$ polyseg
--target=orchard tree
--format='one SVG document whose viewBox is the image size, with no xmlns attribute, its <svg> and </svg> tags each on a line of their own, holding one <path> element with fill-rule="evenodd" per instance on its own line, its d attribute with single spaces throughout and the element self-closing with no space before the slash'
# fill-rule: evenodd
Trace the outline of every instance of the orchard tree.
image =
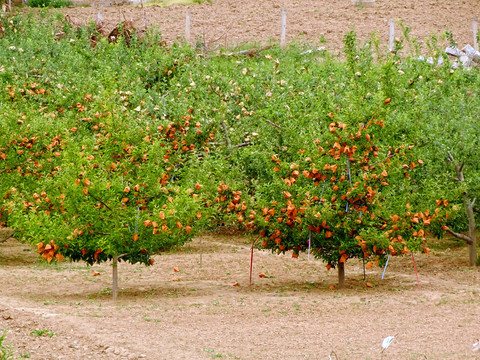
<svg viewBox="0 0 480 360">
<path fill-rule="evenodd" d="M 480 74 L 476 69 L 452 68 L 449 60 L 441 67 L 422 62 L 415 58 L 397 62 L 389 68 L 389 73 L 380 78 L 384 87 L 389 86 L 394 91 L 388 112 L 385 117 L 390 129 L 387 135 L 381 139 L 382 143 L 398 143 L 400 135 L 403 140 L 416 145 L 415 153 L 425 161 L 425 166 L 421 167 L 416 181 L 415 204 L 425 204 L 428 199 L 441 197 L 447 199 L 460 210 L 447 220 L 447 233 L 468 244 L 468 261 L 471 266 L 477 265 L 478 228 L 480 209 L 477 202 L 480 191 L 480 167 L 478 162 L 480 133 L 478 125 Z M 387 84 L 385 78 L 389 79 L 391 83 Z"/>
<path fill-rule="evenodd" d="M 256 190 L 254 209 L 246 207 L 240 198 L 228 204 L 228 208 L 237 213 L 238 221 L 263 237 L 262 247 L 278 252 L 293 251 L 293 256 L 297 258 L 299 251 L 308 251 L 328 264 L 326 269 L 337 268 L 340 288 L 344 283 L 344 263 L 351 258 L 364 259 L 367 268 L 384 261 L 387 256 L 403 255 L 420 250 L 428 253 L 426 234 L 427 229 L 438 235 L 446 229 L 445 224 L 450 206 L 447 200 L 438 199 L 431 209 L 420 211 L 412 209 L 405 196 L 411 188 L 411 180 L 418 168 L 423 166 L 423 160 L 412 158 L 412 146 L 402 146 L 384 151 L 376 146 L 375 138 L 382 135 L 383 121 L 374 116 L 354 126 L 333 120 L 328 127 L 328 134 L 322 140 L 312 139 L 311 143 L 297 153 L 295 161 L 283 161 L 281 154 L 271 154 L 273 182 L 259 184 Z M 222 196 L 217 201 L 229 201 L 228 197 Z M 336 115 L 328 114 L 334 120 Z M 225 193 L 224 187 L 218 192 Z"/>
<path fill-rule="evenodd" d="M 192 238 L 194 225 L 205 220 L 203 212 L 203 201 L 200 195 L 202 184 L 191 182 L 184 174 L 188 169 L 188 163 L 198 161 L 200 154 L 208 148 L 200 148 L 209 134 L 202 134 L 201 123 L 191 123 L 193 117 L 188 113 L 180 119 L 130 118 L 129 113 L 105 110 L 87 118 L 82 114 L 76 118 L 76 125 L 55 135 L 53 145 L 39 146 L 38 156 L 30 146 L 31 142 L 26 136 L 24 141 L 12 140 L 10 148 L 4 149 L 7 177 L 11 186 L 7 193 L 9 222 L 28 241 L 33 241 L 37 243 L 39 253 L 49 262 L 67 256 L 75 261 L 83 260 L 90 264 L 113 260 L 113 297 L 117 297 L 117 262 L 123 261 L 153 265 L 152 255 L 181 245 Z M 33 159 L 24 166 L 8 165 L 8 160 L 14 157 L 21 150 Z M 78 104 L 78 112 L 83 113 L 90 100 L 89 94 L 85 99 L 85 104 Z"/>
<path fill-rule="evenodd" d="M 148 33 L 142 40 L 132 38 L 129 44 L 121 39 L 110 45 L 106 39 L 100 39 L 93 49 L 90 30 L 78 29 L 59 20 L 39 22 L 33 17 L 1 17 L 0 56 L 0 102 L 2 125 L 0 129 L 0 189 L 2 217 L 7 216 L 8 225 L 16 230 L 16 238 L 37 245 L 39 254 L 48 262 L 58 261 L 67 256 L 75 261 L 85 261 L 90 264 L 111 260 L 113 264 L 113 296 L 117 295 L 117 265 L 119 261 L 151 265 L 153 254 L 180 246 L 193 237 L 196 228 L 202 227 L 208 217 L 201 194 L 203 187 L 188 170 L 192 166 L 198 167 L 208 149 L 207 144 L 215 139 L 206 123 L 194 119 L 191 106 L 173 106 L 167 111 L 159 112 L 155 101 L 168 94 L 168 81 L 181 67 L 194 53 L 190 48 L 182 49 L 176 45 L 167 49 L 158 45 L 158 37 Z M 150 86 L 149 81 L 155 82 L 156 86 Z"/>
</svg>

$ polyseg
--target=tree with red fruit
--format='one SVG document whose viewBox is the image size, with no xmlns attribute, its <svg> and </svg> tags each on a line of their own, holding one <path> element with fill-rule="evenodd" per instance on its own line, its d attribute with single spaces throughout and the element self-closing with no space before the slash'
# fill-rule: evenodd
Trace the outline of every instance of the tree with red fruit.
<svg viewBox="0 0 480 360">
<path fill-rule="evenodd" d="M 368 267 L 383 261 L 389 255 L 403 255 L 413 251 L 430 251 L 426 246 L 426 230 L 441 232 L 448 214 L 449 205 L 447 201 L 438 200 L 434 208 L 417 211 L 412 208 L 404 196 L 415 189 L 413 179 L 417 168 L 423 165 L 422 159 L 414 159 L 413 146 L 401 146 L 384 151 L 376 146 L 376 137 L 381 136 L 384 124 L 382 120 L 372 117 L 354 127 L 337 121 L 330 123 L 327 134 L 321 140 L 315 139 L 297 154 L 297 161 L 283 161 L 281 154 L 272 154 L 272 183 L 259 185 L 256 192 L 257 210 L 253 212 L 252 221 L 248 227 L 263 236 L 263 247 L 278 252 L 292 251 L 295 258 L 300 251 L 307 251 L 326 262 L 328 270 L 333 267 L 338 269 L 339 287 L 344 285 L 344 263 L 353 257 L 363 259 Z"/>
<path fill-rule="evenodd" d="M 113 111 L 96 112 L 93 116 L 84 115 L 88 105 L 79 107 L 78 116 L 74 116 L 75 126 L 57 133 L 51 146 L 40 146 L 34 162 L 25 167 L 6 165 L 11 186 L 6 195 L 10 226 L 14 227 L 24 240 L 37 243 L 39 253 L 49 262 L 67 256 L 75 261 L 85 261 L 90 264 L 113 260 L 113 297 L 117 297 L 117 262 L 124 261 L 149 265 L 154 264 L 151 255 L 180 246 L 194 236 L 194 225 L 206 219 L 201 215 L 204 208 L 200 195 L 202 186 L 188 175 L 185 163 L 200 161 L 198 155 L 207 150 L 206 141 L 209 134 L 203 134 L 200 123 L 192 123 L 192 116 L 188 113 L 180 119 L 130 119 L 127 113 L 120 114 Z M 36 146 L 34 130 L 26 127 L 26 132 L 32 132 L 23 141 L 15 140 L 17 147 L 32 143 Z M 13 144 L 11 149 L 4 149 L 7 159 L 13 158 L 13 152 L 18 151 Z M 26 156 L 33 156 L 28 148 Z"/>
</svg>

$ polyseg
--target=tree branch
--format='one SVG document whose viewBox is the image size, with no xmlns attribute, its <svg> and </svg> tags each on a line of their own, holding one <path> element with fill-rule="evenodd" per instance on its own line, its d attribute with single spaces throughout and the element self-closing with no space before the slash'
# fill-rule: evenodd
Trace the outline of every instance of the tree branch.
<svg viewBox="0 0 480 360">
<path fill-rule="evenodd" d="M 162 95 L 161 98 L 164 99 L 165 98 L 170 94 L 171 90 L 169 90 L 165 92 L 166 93 Z"/>
<path fill-rule="evenodd" d="M 214 93 L 221 98 L 223 97 L 222 94 L 218 93 L 215 88 L 211 85 L 209 85 L 210 90 Z"/>
<path fill-rule="evenodd" d="M 239 148 L 247 146 L 254 145 L 254 144 L 249 142 L 245 142 L 243 143 L 238 144 L 231 146 L 234 148 Z M 214 146 L 216 146 L 221 145 L 217 142 L 209 142 L 208 144 Z"/>
<path fill-rule="evenodd" d="M 464 180 L 463 169 L 464 165 L 463 161 L 461 164 L 457 163 L 450 152 L 451 151 L 447 151 L 448 156 L 448 160 L 453 163 L 454 166 L 456 171 L 457 176 L 455 179 L 455 181 L 463 182 Z"/>
<path fill-rule="evenodd" d="M 249 142 L 244 142 L 246 143 L 242 143 L 232 146 L 235 148 L 239 148 L 248 146 L 253 145 L 253 144 Z"/>
<path fill-rule="evenodd" d="M 89 192 L 88 191 L 88 195 L 92 197 L 95 200 L 101 203 L 108 209 L 111 211 L 113 210 L 104 202 L 100 199 L 95 197 L 96 196 L 94 196 Z"/>
<path fill-rule="evenodd" d="M 449 161 L 450 161 L 454 163 L 455 163 L 455 161 L 451 153 L 449 153 L 451 152 L 447 150 L 448 157 Z"/>
<path fill-rule="evenodd" d="M 15 230 L 14 230 L 10 233 L 12 234 L 7 235 L 4 239 L 0 239 L 0 242 L 4 242 L 11 238 L 13 238 L 14 234 L 15 234 Z"/>
<path fill-rule="evenodd" d="M 271 48 L 271 46 L 267 46 L 260 48 L 256 48 L 245 50 L 244 50 L 234 53 L 223 54 L 224 56 L 247 55 L 251 57 L 258 54 L 263 51 Z"/>
<path fill-rule="evenodd" d="M 221 122 L 220 120 L 220 125 L 224 133 L 226 145 L 229 149 L 231 147 L 231 143 L 225 121 L 223 119 Z"/>
<path fill-rule="evenodd" d="M 473 244 L 473 241 L 467 236 L 463 234 L 455 232 L 450 229 L 446 229 L 448 230 L 446 231 L 455 237 L 459 239 L 463 240 L 468 244 L 470 245 Z"/>
<path fill-rule="evenodd" d="M 371 166 L 375 166 L 375 165 L 384 163 L 386 160 L 396 156 L 396 154 L 394 153 L 389 153 L 384 160 L 379 161 L 375 163 L 369 164 L 366 165 Z"/>
<path fill-rule="evenodd" d="M 266 122 L 278 128 L 279 129 L 281 129 L 281 127 L 277 124 L 269 120 L 265 120 Z"/>
</svg>

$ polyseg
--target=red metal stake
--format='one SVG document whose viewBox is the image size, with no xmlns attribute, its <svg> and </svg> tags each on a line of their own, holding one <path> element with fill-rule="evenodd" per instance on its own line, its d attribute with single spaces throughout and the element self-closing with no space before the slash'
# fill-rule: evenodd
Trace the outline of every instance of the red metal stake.
<svg viewBox="0 0 480 360">
<path fill-rule="evenodd" d="M 259 238 L 258 236 L 252 244 L 251 249 L 251 253 L 250 270 L 250 287 L 252 284 L 252 280 L 253 264 L 253 258 L 254 246 L 257 241 Z"/>
<path fill-rule="evenodd" d="M 417 286 L 420 287 L 418 274 L 415 261 L 414 258 L 413 252 L 410 254 L 412 254 L 412 258 L 413 262 L 416 275 L 417 281 Z"/>
</svg>

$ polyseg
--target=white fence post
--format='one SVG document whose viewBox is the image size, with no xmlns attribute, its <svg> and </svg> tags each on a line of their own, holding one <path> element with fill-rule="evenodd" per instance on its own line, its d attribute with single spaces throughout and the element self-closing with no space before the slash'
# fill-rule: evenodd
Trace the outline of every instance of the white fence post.
<svg viewBox="0 0 480 360">
<path fill-rule="evenodd" d="M 146 30 L 148 26 L 149 25 L 146 11 L 144 7 L 142 5 L 142 12 L 144 20 L 144 29 Z M 143 0 L 142 1 L 143 3 Z"/>
<path fill-rule="evenodd" d="M 186 23 L 185 34 L 185 38 L 187 42 L 190 42 L 191 32 L 190 34 L 191 24 L 191 17 L 190 12 L 188 9 L 186 12 Z"/>
<path fill-rule="evenodd" d="M 472 20 L 473 40 L 473 46 L 476 51 L 478 51 L 479 50 L 477 37 L 478 33 L 478 28 L 477 19 L 475 18 L 473 19 Z"/>
<path fill-rule="evenodd" d="M 281 25 L 281 29 L 280 46 L 284 47 L 283 46 L 285 45 L 286 31 L 286 17 L 287 11 L 286 9 L 282 9 L 282 16 L 281 21 L 282 21 Z"/>
<path fill-rule="evenodd" d="M 391 52 L 394 48 L 394 33 L 395 29 L 394 28 L 394 22 L 393 20 L 389 20 L 389 49 Z"/>
</svg>

